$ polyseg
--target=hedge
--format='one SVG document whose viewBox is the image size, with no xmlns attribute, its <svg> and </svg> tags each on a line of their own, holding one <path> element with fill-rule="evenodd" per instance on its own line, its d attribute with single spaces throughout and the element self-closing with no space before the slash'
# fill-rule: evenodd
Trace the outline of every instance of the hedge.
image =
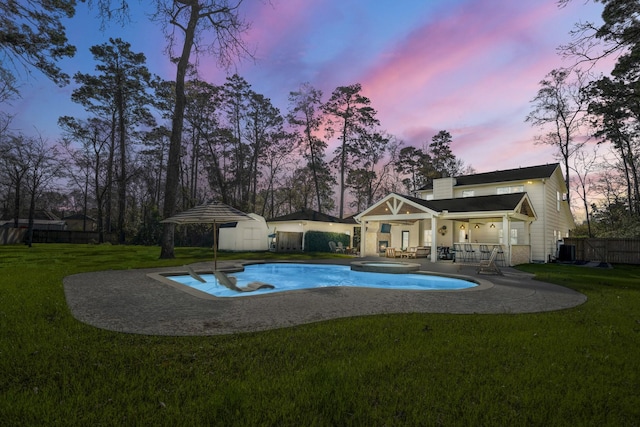
<svg viewBox="0 0 640 427">
<path fill-rule="evenodd" d="M 350 236 L 346 234 L 333 232 L 313 231 L 308 231 L 305 235 L 305 242 L 304 246 L 306 252 L 331 252 L 329 242 L 332 241 L 336 243 L 341 242 L 345 248 L 350 245 Z"/>
</svg>

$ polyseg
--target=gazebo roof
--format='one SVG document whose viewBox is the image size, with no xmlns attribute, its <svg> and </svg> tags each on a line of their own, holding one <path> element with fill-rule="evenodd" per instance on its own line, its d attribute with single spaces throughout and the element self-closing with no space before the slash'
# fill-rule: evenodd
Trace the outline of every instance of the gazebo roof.
<svg viewBox="0 0 640 427">
<path fill-rule="evenodd" d="M 375 217 L 388 220 L 395 219 L 401 220 L 405 219 L 414 220 L 425 217 L 424 215 L 455 219 L 467 216 L 479 216 L 483 217 L 503 215 L 509 213 L 522 217 L 537 217 L 526 193 L 515 193 L 500 195 L 491 195 L 471 197 L 433 200 L 426 200 L 410 196 L 392 193 L 357 216 L 358 220 L 367 217 Z"/>
</svg>

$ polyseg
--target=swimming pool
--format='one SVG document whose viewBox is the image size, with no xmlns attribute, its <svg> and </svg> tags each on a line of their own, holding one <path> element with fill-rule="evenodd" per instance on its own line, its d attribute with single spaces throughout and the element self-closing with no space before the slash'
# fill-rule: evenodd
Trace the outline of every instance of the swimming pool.
<svg viewBox="0 0 640 427">
<path fill-rule="evenodd" d="M 286 263 L 266 263 L 246 265 L 243 272 L 228 273 L 228 277 L 236 277 L 238 287 L 244 287 L 256 281 L 274 285 L 275 289 L 262 289 L 252 292 L 239 292 L 229 289 L 218 282 L 213 274 L 199 274 L 205 283 L 199 281 L 189 275 L 166 277 L 171 280 L 217 297 L 236 297 L 267 294 L 286 291 L 338 286 L 351 287 L 376 288 L 403 290 L 457 290 L 475 287 L 476 283 L 460 279 L 422 274 L 392 274 L 356 271 L 352 270 L 349 266 L 318 264 Z"/>
</svg>

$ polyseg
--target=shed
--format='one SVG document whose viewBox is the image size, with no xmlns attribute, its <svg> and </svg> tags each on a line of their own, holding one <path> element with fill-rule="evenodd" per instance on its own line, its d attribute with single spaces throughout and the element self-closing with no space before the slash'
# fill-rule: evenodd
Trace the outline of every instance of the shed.
<svg viewBox="0 0 640 427">
<path fill-rule="evenodd" d="M 275 248 L 276 251 L 304 251 L 304 236 L 307 231 L 315 231 L 341 233 L 348 235 L 351 242 L 349 246 L 353 246 L 353 240 L 356 227 L 360 227 L 353 217 L 343 219 L 309 209 L 302 209 L 302 210 L 289 214 L 269 219 L 268 222 L 271 232 L 276 237 Z"/>
<path fill-rule="evenodd" d="M 254 213 L 248 213 L 252 220 L 226 223 L 219 226 L 218 250 L 235 251 L 268 251 L 268 235 L 269 233 L 266 221 L 263 217 Z"/>
</svg>

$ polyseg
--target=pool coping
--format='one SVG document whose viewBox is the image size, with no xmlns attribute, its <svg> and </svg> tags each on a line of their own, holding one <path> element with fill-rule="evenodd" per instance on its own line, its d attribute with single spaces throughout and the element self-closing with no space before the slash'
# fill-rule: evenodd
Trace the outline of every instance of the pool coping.
<svg viewBox="0 0 640 427">
<path fill-rule="evenodd" d="M 152 278 L 148 275 L 186 270 L 180 267 L 130 270 L 112 270 L 75 274 L 64 278 L 63 283 L 66 300 L 72 315 L 79 321 L 105 330 L 136 334 L 176 336 L 218 335 L 261 331 L 349 317 L 401 313 L 503 314 L 533 313 L 568 309 L 586 302 L 586 296 L 570 289 L 532 279 L 532 275 L 503 267 L 503 276 L 481 276 L 476 273 L 477 266 L 451 263 L 434 263 L 420 261 L 422 270 L 437 274 L 467 276 L 488 282 L 487 286 L 480 286 L 461 290 L 409 291 L 363 288 L 332 288 L 311 289 L 253 296 L 249 298 L 201 298 Z M 322 260 L 290 262 L 347 264 L 354 259 L 326 259 Z M 212 270 L 214 262 L 204 262 L 189 265 L 196 271 Z M 243 261 L 218 261 L 219 269 L 237 268 Z"/>
</svg>

